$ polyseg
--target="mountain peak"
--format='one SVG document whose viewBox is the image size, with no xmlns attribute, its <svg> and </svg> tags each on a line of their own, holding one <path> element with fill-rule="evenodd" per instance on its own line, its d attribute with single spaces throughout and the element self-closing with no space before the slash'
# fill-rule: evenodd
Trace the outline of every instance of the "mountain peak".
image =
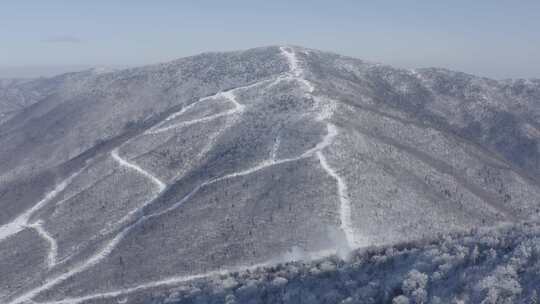
<svg viewBox="0 0 540 304">
<path fill-rule="evenodd" d="M 435 70 L 406 71 L 329 53 L 292 46 L 273 46 L 233 52 L 209 53 L 183 58 L 167 63 L 100 74 L 83 73 L 2 85 L 0 126 L 0 302 L 11 304 L 64 301 L 82 303 L 99 299 L 110 299 L 154 291 L 177 283 L 239 269 L 288 261 L 296 257 L 347 256 L 352 250 L 413 240 L 453 231 L 539 219 L 540 201 L 539 85 L 532 83 L 509 83 Z"/>
</svg>

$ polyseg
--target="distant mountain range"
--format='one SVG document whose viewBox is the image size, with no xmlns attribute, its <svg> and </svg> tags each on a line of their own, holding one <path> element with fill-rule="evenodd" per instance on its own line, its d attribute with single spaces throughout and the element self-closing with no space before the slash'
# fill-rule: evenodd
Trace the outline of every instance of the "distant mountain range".
<svg viewBox="0 0 540 304">
<path fill-rule="evenodd" d="M 537 221 L 540 215 L 540 80 L 511 80 L 499 81 L 442 69 L 406 70 L 296 46 L 274 46 L 227 53 L 207 53 L 157 65 L 113 71 L 91 70 L 32 80 L 0 80 L 0 302 L 8 304 L 31 303 L 137 303 L 131 296 L 213 274 L 300 259 L 314 259 L 331 255 L 348 256 L 353 249 L 396 244 L 469 229 Z"/>
<path fill-rule="evenodd" d="M 106 65 L 97 67 L 93 65 L 39 65 L 17 66 L 4 66 L 0 66 L 0 82 L 4 79 L 31 79 L 58 76 L 56 75 L 67 73 L 77 72 L 90 69 L 124 69 L 130 67 L 126 65 Z"/>
</svg>

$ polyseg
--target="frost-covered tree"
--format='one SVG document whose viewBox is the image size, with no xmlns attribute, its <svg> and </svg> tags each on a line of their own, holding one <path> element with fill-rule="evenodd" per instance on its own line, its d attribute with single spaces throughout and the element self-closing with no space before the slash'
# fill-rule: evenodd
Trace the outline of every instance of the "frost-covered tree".
<svg viewBox="0 0 540 304">
<path fill-rule="evenodd" d="M 408 274 L 405 280 L 403 281 L 402 286 L 403 293 L 411 299 L 413 300 L 413 303 L 421 304 L 427 302 L 427 293 L 426 288 L 428 281 L 428 277 L 427 275 L 416 270 L 411 270 Z"/>
<path fill-rule="evenodd" d="M 392 304 L 409 304 L 410 302 L 410 301 L 407 297 L 403 295 L 399 295 L 392 300 Z"/>
</svg>

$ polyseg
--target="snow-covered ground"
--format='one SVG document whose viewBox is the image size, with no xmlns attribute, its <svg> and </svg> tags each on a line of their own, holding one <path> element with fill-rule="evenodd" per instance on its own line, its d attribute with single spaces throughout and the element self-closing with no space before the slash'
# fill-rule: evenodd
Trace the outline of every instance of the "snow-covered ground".
<svg viewBox="0 0 540 304">
<path fill-rule="evenodd" d="M 9 181 L 46 167 L 62 172 L 77 153 L 97 154 L 84 170 L 66 178 L 48 188 L 43 196 L 31 201 L 23 194 L 0 188 L 0 207 L 32 206 L 15 216 L 9 216 L 18 208 L 7 208 L 8 219 L 0 228 L 0 254 L 12 251 L 1 247 L 21 238 L 21 246 L 14 249 L 24 254 L 24 230 L 33 231 L 48 245 L 34 280 L 16 279 L 0 289 L 0 302 L 11 304 L 36 303 L 81 303 L 102 300 L 127 301 L 140 294 L 189 282 L 232 276 L 231 272 L 247 273 L 261 266 L 272 267 L 275 263 L 339 253 L 343 258 L 356 249 L 414 239 L 454 230 L 511 221 L 537 219 L 540 188 L 534 165 L 538 155 L 532 150 L 538 142 L 534 137 L 536 111 L 526 93 L 533 90 L 536 82 L 497 84 L 505 94 L 515 94 L 515 109 L 499 100 L 503 94 L 491 87 L 492 83 L 443 70 L 418 69 L 411 72 L 293 46 L 283 46 L 231 53 L 202 55 L 168 64 L 88 76 L 69 75 L 69 90 L 41 105 L 49 114 L 64 108 L 73 114 L 57 113 L 54 117 L 32 112 L 38 118 L 11 126 L 5 138 L 0 136 L 0 143 L 17 143 L 18 138 L 48 138 L 25 151 L 0 150 L 2 178 Z M 28 126 L 31 122 L 54 121 L 55 117 L 79 117 L 49 132 L 56 138 L 38 132 L 45 126 Z M 6 270 L 25 268 L 10 254 Z M 331 265 L 317 265 L 310 275 L 331 271 Z M 502 136 L 492 130 L 494 121 L 504 126 Z M 274 284 L 289 286 L 279 278 Z"/>
<path fill-rule="evenodd" d="M 52 200 L 67 187 L 74 177 L 76 177 L 82 170 L 61 181 L 61 182 L 53 189 L 45 194 L 43 198 L 30 208 L 18 216 L 10 222 L 1 226 L 0 227 L 0 242 L 12 236 L 29 227 L 33 224 L 29 222 L 33 214 L 45 206 L 48 202 Z"/>
</svg>

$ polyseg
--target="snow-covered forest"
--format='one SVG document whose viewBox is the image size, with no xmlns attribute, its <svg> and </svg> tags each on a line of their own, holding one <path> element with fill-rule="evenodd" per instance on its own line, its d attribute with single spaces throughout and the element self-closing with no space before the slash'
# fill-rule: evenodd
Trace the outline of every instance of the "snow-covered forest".
<svg viewBox="0 0 540 304">
<path fill-rule="evenodd" d="M 474 230 L 463 233 L 441 235 L 437 238 L 385 247 L 370 248 L 356 252 L 344 260 L 336 256 L 310 262 L 292 262 L 270 267 L 207 278 L 179 286 L 162 295 L 155 295 L 152 303 L 195 303 L 199 304 L 208 303 L 340 303 L 344 304 L 361 303 L 391 303 L 395 304 L 420 303 L 481 303 L 485 304 L 506 303 L 540 303 L 540 226 L 527 223 L 483 231 Z"/>
</svg>

